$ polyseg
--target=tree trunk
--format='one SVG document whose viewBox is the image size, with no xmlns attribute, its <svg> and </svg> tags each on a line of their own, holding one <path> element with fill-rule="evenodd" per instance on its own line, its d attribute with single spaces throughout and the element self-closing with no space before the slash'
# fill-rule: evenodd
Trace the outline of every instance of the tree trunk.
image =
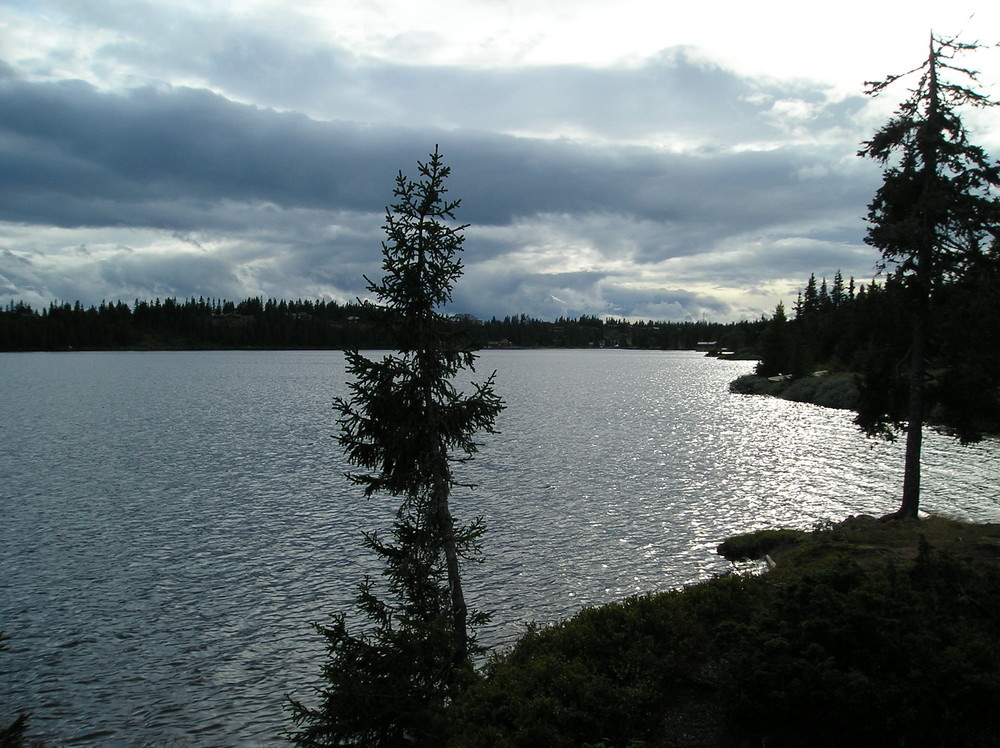
<svg viewBox="0 0 1000 748">
<path fill-rule="evenodd" d="M 933 33 L 930 38 L 927 125 L 919 138 L 919 147 L 923 164 L 921 194 L 916 206 L 916 215 L 920 228 L 916 249 L 913 285 L 915 291 L 907 420 L 907 431 L 902 502 L 896 517 L 917 519 L 920 499 L 921 458 L 924 415 L 924 396 L 929 318 L 929 308 L 933 279 L 932 261 L 936 248 L 936 234 L 940 218 L 936 208 L 940 134 L 939 110 L 940 104 Z"/>
<path fill-rule="evenodd" d="M 468 655 L 467 606 L 460 577 L 459 556 L 454 529 L 454 523 L 446 498 L 438 501 L 437 513 L 439 526 L 445 553 L 452 607 L 452 618 L 454 631 L 453 654 L 453 662 L 456 670 L 467 665 Z"/>
<path fill-rule="evenodd" d="M 908 410 L 902 500 L 901 505 L 895 516 L 899 518 L 917 518 L 920 498 L 921 460 L 924 413 L 924 390 L 926 373 L 927 309 L 926 297 L 921 293 L 922 298 L 918 299 L 913 321 L 913 335 L 909 381 Z"/>
<path fill-rule="evenodd" d="M 451 678 L 468 663 L 468 611 L 461 580 L 459 553 L 453 517 L 450 511 L 449 500 L 453 483 L 449 469 L 447 447 L 431 433 L 428 437 L 435 440 L 429 463 L 429 470 L 433 476 L 433 485 L 430 498 L 433 503 L 429 508 L 432 521 L 436 523 L 438 534 L 445 557 L 450 595 L 453 633 Z M 438 424 L 439 405 L 429 385 L 424 389 L 425 416 L 429 424 Z M 424 373 L 425 381 L 430 381 L 426 373 L 431 370 L 431 364 L 421 360 L 418 369 Z M 418 358 L 435 356 L 428 347 L 423 347 Z"/>
</svg>

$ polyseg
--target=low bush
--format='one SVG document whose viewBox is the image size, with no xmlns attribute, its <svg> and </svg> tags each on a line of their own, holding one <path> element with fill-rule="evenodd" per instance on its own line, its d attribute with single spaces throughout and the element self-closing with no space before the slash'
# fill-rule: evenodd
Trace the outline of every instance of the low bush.
<svg viewBox="0 0 1000 748">
<path fill-rule="evenodd" d="M 992 604 L 984 608 L 978 601 L 996 601 L 998 589 L 996 573 L 986 576 L 966 565 L 926 551 L 911 570 L 901 571 L 888 564 L 875 570 L 847 563 L 804 578 L 782 590 L 749 626 L 725 622 L 718 628 L 728 651 L 727 677 L 721 680 L 733 727 L 741 734 L 773 746 L 903 745 L 910 746 L 976 746 L 994 744 L 1000 720 L 991 706 L 1000 698 L 1000 653 L 995 640 L 1000 631 Z"/>
<path fill-rule="evenodd" d="M 455 727 L 452 745 L 470 748 L 491 746 L 536 747 L 663 745 L 665 725 L 684 713 L 693 694 L 706 688 L 705 658 L 712 641 L 713 622 L 717 616 L 731 617 L 741 610 L 751 610 L 753 580 L 735 576 L 718 579 L 681 591 L 629 598 L 619 603 L 583 610 L 571 620 L 544 629 L 532 628 L 506 653 L 496 658 L 486 667 L 483 679 L 461 697 L 452 710 Z M 721 723 L 714 721 L 710 729 L 718 729 Z"/>
<path fill-rule="evenodd" d="M 850 410 L 856 410 L 859 405 L 859 392 L 857 382 L 853 375 L 841 375 L 819 379 L 820 383 L 815 393 L 815 404 L 830 408 Z"/>
<path fill-rule="evenodd" d="M 717 546 L 717 553 L 731 562 L 735 562 L 762 559 L 777 548 L 798 543 L 809 537 L 808 532 L 790 529 L 772 529 L 752 532 L 728 538 Z"/>
<path fill-rule="evenodd" d="M 476 683 L 452 704 L 452 746 L 577 746 L 742 748 L 749 745 L 788 746 L 894 745 L 971 747 L 996 744 L 1000 718 L 992 706 L 1000 701 L 1000 568 L 983 532 L 994 538 L 997 528 L 956 527 L 937 521 L 927 525 L 928 534 L 946 544 L 945 530 L 950 528 L 957 554 L 933 549 L 923 538 L 920 524 L 860 523 L 804 534 L 772 575 L 721 577 L 674 592 L 644 596 L 584 611 L 558 626 L 531 629 L 507 652 L 494 658 Z M 868 546 L 874 536 L 889 538 L 894 546 L 883 554 L 858 554 L 864 563 L 831 552 L 856 542 Z M 796 557 L 808 558 L 811 544 L 826 562 L 804 564 L 797 574 Z M 900 545 L 908 537 L 909 553 Z"/>
<path fill-rule="evenodd" d="M 747 374 L 739 377 L 731 382 L 728 387 L 730 392 L 737 394 L 743 394 L 747 395 L 756 394 L 763 394 L 769 391 L 771 383 L 767 378 L 758 376 L 753 374 Z"/>
<path fill-rule="evenodd" d="M 742 375 L 729 384 L 729 391 L 736 394 L 755 395 L 771 395 L 798 402 L 810 403 L 830 408 L 856 410 L 859 403 L 859 392 L 855 377 L 847 372 L 825 376 L 804 376 L 791 379 L 779 379 L 775 381 L 752 374 Z"/>
</svg>

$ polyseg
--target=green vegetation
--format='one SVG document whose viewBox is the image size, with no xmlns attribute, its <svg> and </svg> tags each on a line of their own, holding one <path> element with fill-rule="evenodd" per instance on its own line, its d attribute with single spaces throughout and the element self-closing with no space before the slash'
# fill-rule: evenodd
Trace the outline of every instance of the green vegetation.
<svg viewBox="0 0 1000 748">
<path fill-rule="evenodd" d="M 829 285 L 826 277 L 819 281 L 812 274 L 796 301 L 790 317 L 780 302 L 761 336 L 760 357 L 755 374 L 764 378 L 785 375 L 794 378 L 805 376 L 819 370 L 840 371 L 856 371 L 862 366 L 869 351 L 897 331 L 899 312 L 899 285 L 891 274 L 882 282 L 856 285 L 854 277 L 845 282 L 839 270 Z"/>
<path fill-rule="evenodd" d="M 350 400 L 336 400 L 340 430 L 339 443 L 350 461 L 367 472 L 347 476 L 363 488 L 366 499 L 380 493 L 401 499 L 389 542 L 371 532 L 364 543 L 384 564 L 385 590 L 368 578 L 358 586 L 357 610 L 369 623 L 364 634 L 351 634 L 345 613 L 337 613 L 331 625 L 318 627 L 327 642 L 329 658 L 322 671 L 327 685 L 320 690 L 321 704 L 314 708 L 292 701 L 292 711 L 298 729 L 289 737 L 302 746 L 440 746 L 443 730 L 443 711 L 473 675 L 472 657 L 480 652 L 474 629 L 489 617 L 469 608 L 463 592 L 461 565 L 479 558 L 479 541 L 485 531 L 481 519 L 457 526 L 448 503 L 454 488 L 462 486 L 453 475 L 453 463 L 469 461 L 477 450 L 476 433 L 491 432 L 504 403 L 494 392 L 493 375 L 467 395 L 455 389 L 455 377 L 474 368 L 475 355 L 437 309 L 450 301 L 453 286 L 462 273 L 460 257 L 466 227 L 453 224 L 459 201 L 447 199 L 444 183 L 450 173 L 436 149 L 427 163 L 418 163 L 421 179 L 414 183 L 399 173 L 394 194 L 396 201 L 386 212 L 382 282 L 369 282 L 369 290 L 381 303 L 370 310 L 396 353 L 374 361 L 353 350 L 347 353 L 348 372 L 353 376 Z"/>
<path fill-rule="evenodd" d="M 765 394 L 833 408 L 895 413 L 900 425 L 904 424 L 910 344 L 906 286 L 896 274 L 888 274 L 882 282 L 855 287 L 853 278 L 840 298 L 829 292 L 825 278 L 820 284 L 812 275 L 790 318 L 782 311 L 772 317 L 762 335 L 761 358 L 753 374 L 744 375 L 730 383 L 730 391 L 739 394 Z M 923 395 L 924 421 L 969 443 L 987 433 L 1000 433 L 1000 295 L 995 292 L 1000 280 L 1000 257 L 994 252 L 987 256 L 976 273 L 944 285 L 933 301 L 931 325 L 937 350 L 926 377 Z"/>
<path fill-rule="evenodd" d="M 730 575 L 672 592 L 630 598 L 619 603 L 584 610 L 570 620 L 548 628 L 531 628 L 510 650 L 491 659 L 478 683 L 458 698 L 451 711 L 453 746 L 642 746 L 653 747 L 832 746 L 850 745 L 975 746 L 994 744 L 1000 718 L 992 707 L 1000 692 L 1000 527 L 963 524 L 938 519 L 884 523 L 859 519 L 811 532 L 756 533 L 757 537 L 723 544 L 763 550 L 776 558 L 776 568 L 761 576 Z"/>
<path fill-rule="evenodd" d="M 732 562 L 764 559 L 777 549 L 784 548 L 799 543 L 809 536 L 807 532 L 789 529 L 769 529 L 732 537 L 725 540 L 718 546 L 717 553 Z"/>
<path fill-rule="evenodd" d="M 942 76 L 951 74 L 976 84 L 976 72 L 954 65 L 955 56 L 978 47 L 931 36 L 928 57 L 916 70 L 920 79 L 893 116 L 858 153 L 884 166 L 883 183 L 869 207 L 867 242 L 881 251 L 883 266 L 894 268 L 905 289 L 909 350 L 905 393 L 899 385 L 900 375 L 887 375 L 883 367 L 865 372 L 858 423 L 869 435 L 893 437 L 899 430 L 906 430 L 906 452 L 900 517 L 917 517 L 920 496 L 920 461 L 923 427 L 927 414 L 924 393 L 934 357 L 954 346 L 936 345 L 932 302 L 970 278 L 975 284 L 984 268 L 995 266 L 1000 244 L 1000 164 L 992 161 L 981 148 L 972 144 L 957 110 L 963 106 L 988 107 L 999 103 L 967 86 L 950 82 Z M 981 367 L 966 360 L 973 351 L 958 351 L 959 356 L 947 362 L 952 373 L 958 370 L 965 384 L 998 384 Z M 893 76 L 869 85 L 868 94 L 879 95 L 901 77 Z M 974 428 L 958 432 L 964 442 L 980 438 Z"/>
<path fill-rule="evenodd" d="M 761 339 L 761 358 L 755 374 L 776 384 L 748 378 L 732 383 L 733 392 L 767 392 L 785 397 L 858 410 L 855 423 L 869 436 L 893 439 L 901 432 L 907 435 L 899 517 L 917 517 L 920 494 L 920 459 L 924 423 L 934 423 L 968 444 L 1000 429 L 1000 296 L 996 291 L 1000 268 L 1000 166 L 971 142 L 957 110 L 964 106 L 987 107 L 999 104 L 971 88 L 946 81 L 947 73 L 978 83 L 975 72 L 954 65 L 954 56 L 978 47 L 931 36 L 928 58 L 910 73 L 920 73 L 917 83 L 895 114 L 858 153 L 884 165 L 883 183 L 869 206 L 867 243 L 879 249 L 885 281 L 854 292 L 853 278 L 846 289 L 838 272 L 829 291 L 825 279 L 818 290 L 813 275 L 791 321 L 780 303 Z M 831 383 L 800 378 L 817 370 L 857 372 L 853 385 L 842 378 Z M 902 75 L 869 84 L 868 94 L 880 95 Z"/>
<path fill-rule="evenodd" d="M 252 298 L 237 302 L 201 298 L 182 300 L 170 298 L 164 300 L 102 303 L 97 307 L 55 302 L 38 312 L 23 302 L 10 302 L 0 309 L 0 351 L 64 350 L 243 349 L 386 349 L 391 343 L 359 303 L 342 304 L 331 301 L 292 301 Z M 450 319 L 450 324 L 466 333 L 474 347 L 503 346 L 520 347 L 613 348 L 693 350 L 703 341 L 716 341 L 717 347 L 754 357 L 759 336 L 766 323 L 762 320 L 728 323 L 635 321 L 606 319 L 590 316 L 543 321 L 522 314 L 481 321 L 462 314 Z"/>
</svg>

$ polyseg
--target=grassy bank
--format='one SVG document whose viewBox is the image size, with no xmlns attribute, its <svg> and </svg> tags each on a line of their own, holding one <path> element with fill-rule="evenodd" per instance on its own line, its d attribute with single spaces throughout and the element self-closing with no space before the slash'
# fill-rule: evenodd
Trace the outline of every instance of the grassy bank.
<svg viewBox="0 0 1000 748">
<path fill-rule="evenodd" d="M 769 557 L 773 568 L 763 576 L 729 575 L 672 592 L 631 598 L 618 603 L 584 610 L 563 624 L 528 631 L 515 646 L 491 663 L 483 676 L 452 709 L 454 746 L 688 746 L 692 747 L 894 745 L 919 746 L 995 746 L 1000 720 L 992 708 L 1000 698 L 1000 526 L 967 524 L 940 519 L 883 523 L 861 518 L 809 532 L 786 531 L 757 533 L 726 541 L 719 550 L 730 559 Z"/>
<path fill-rule="evenodd" d="M 743 375 L 729 384 L 729 391 L 738 394 L 770 395 L 798 402 L 806 402 L 826 407 L 841 409 L 857 410 L 859 396 L 856 375 L 849 372 L 818 372 L 813 375 L 795 378 L 776 377 L 772 378 L 761 377 L 753 374 Z"/>
</svg>

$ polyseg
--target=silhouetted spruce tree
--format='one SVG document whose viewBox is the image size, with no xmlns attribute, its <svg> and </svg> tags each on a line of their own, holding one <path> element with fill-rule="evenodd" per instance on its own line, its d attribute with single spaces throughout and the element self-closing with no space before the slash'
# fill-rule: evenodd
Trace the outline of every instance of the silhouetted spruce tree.
<svg viewBox="0 0 1000 748">
<path fill-rule="evenodd" d="M 928 403 L 925 399 L 929 358 L 934 352 L 931 346 L 932 305 L 943 286 L 960 278 L 982 257 L 984 240 L 1000 231 L 998 201 L 993 191 L 1000 183 L 1000 173 L 981 148 L 972 144 L 957 112 L 962 106 L 987 107 L 997 103 L 970 87 L 978 83 L 976 72 L 953 64 L 956 55 L 978 47 L 931 35 L 928 58 L 911 72 L 868 83 L 867 94 L 877 96 L 902 77 L 919 72 L 918 82 L 893 116 L 858 153 L 885 165 L 882 184 L 869 206 L 867 242 L 881 251 L 883 269 L 894 269 L 906 288 L 911 334 L 907 380 L 898 384 L 906 393 L 905 414 L 892 409 L 893 397 L 866 397 L 856 422 L 869 434 L 892 438 L 901 429 L 907 434 L 902 501 L 896 517 L 916 517 L 920 498 L 920 454 Z M 867 387 L 888 392 L 892 385 L 869 381 Z M 962 86 L 943 78 L 950 73 L 970 83 Z M 875 367 L 887 373 L 892 366 Z"/>
<path fill-rule="evenodd" d="M 368 619 L 368 630 L 360 634 L 350 632 L 345 614 L 334 615 L 331 625 L 318 627 L 327 640 L 329 657 L 323 669 L 326 684 L 320 691 L 321 703 L 315 710 L 293 701 L 293 716 L 298 729 L 288 737 L 297 744 L 312 746 L 434 746 L 442 744 L 443 710 L 457 687 L 472 673 L 471 657 L 477 650 L 473 627 L 486 621 L 486 615 L 468 610 L 461 579 L 461 562 L 476 559 L 483 526 L 479 519 L 457 527 L 448 502 L 456 482 L 453 462 L 469 460 L 477 450 L 476 432 L 491 432 L 504 403 L 494 392 L 494 375 L 465 394 L 457 390 L 453 381 L 462 369 L 474 370 L 475 355 L 456 336 L 456 329 L 438 310 L 451 299 L 453 285 L 462 273 L 461 252 L 466 226 L 453 223 L 460 200 L 448 200 L 444 183 L 450 172 L 436 148 L 427 163 L 418 163 L 420 179 L 412 182 L 399 172 L 394 193 L 395 203 L 387 209 L 381 282 L 367 284 L 378 303 L 365 305 L 390 337 L 396 352 L 374 361 L 354 351 L 346 353 L 348 371 L 353 377 L 350 400 L 337 399 L 339 442 L 351 462 L 366 471 L 348 476 L 369 497 L 380 492 L 401 499 L 389 540 L 372 532 L 363 541 L 384 563 L 384 590 L 368 577 L 359 587 L 357 610 Z"/>
<path fill-rule="evenodd" d="M 755 369 L 757 376 L 768 377 L 790 373 L 792 365 L 792 356 L 790 339 L 789 326 L 783 303 L 779 302 L 772 317 L 760 336 L 760 359 Z"/>
<path fill-rule="evenodd" d="M 940 360 L 947 364 L 936 368 L 928 384 L 933 393 L 934 409 L 930 415 L 950 433 L 964 443 L 980 441 L 984 432 L 995 433 L 1000 430 L 1000 236 L 989 250 L 972 265 L 962 278 L 944 288 L 934 307 L 936 336 Z"/>
</svg>

